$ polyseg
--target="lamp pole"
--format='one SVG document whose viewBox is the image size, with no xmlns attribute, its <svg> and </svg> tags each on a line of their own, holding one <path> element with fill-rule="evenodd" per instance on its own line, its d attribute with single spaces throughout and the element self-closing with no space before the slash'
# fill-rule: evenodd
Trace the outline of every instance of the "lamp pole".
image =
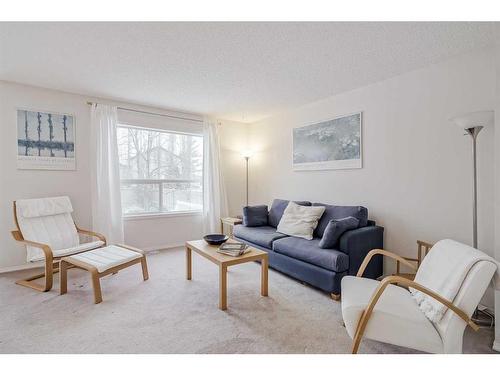
<svg viewBox="0 0 500 375">
<path fill-rule="evenodd" d="M 476 248 L 478 247 L 477 238 L 477 150 L 477 137 L 479 133 L 483 128 L 483 126 L 473 126 L 475 127 L 465 128 L 466 132 L 471 136 L 472 140 L 472 145 L 473 167 L 473 180 L 472 191 L 473 197 L 472 201 L 473 209 L 473 247 Z"/>
<path fill-rule="evenodd" d="M 473 176 L 472 193 L 473 195 L 472 200 L 473 208 L 472 206 L 473 222 L 473 237 L 472 246 L 477 249 L 478 248 L 477 233 L 477 137 L 479 133 L 483 128 L 483 126 L 476 126 L 472 127 L 465 128 L 466 133 L 471 136 L 472 142 L 473 171 Z M 478 308 L 476 308 L 471 317 L 472 321 L 477 324 L 483 326 L 491 326 L 493 317 L 485 311 L 482 311 L 483 315 L 481 318 Z"/>
<path fill-rule="evenodd" d="M 472 236 L 472 247 L 478 249 L 478 235 L 477 231 L 478 227 L 477 216 L 477 178 L 477 137 L 483 127 L 492 125 L 494 121 L 494 111 L 490 110 L 467 113 L 450 118 L 450 121 L 454 122 L 460 129 L 465 130 L 466 134 L 470 136 L 472 141 L 472 157 L 473 161 L 472 166 L 473 177 L 472 186 L 472 223 L 473 227 Z M 479 311 L 477 307 L 472 316 L 472 321 L 478 325 L 491 326 L 494 318 L 485 310 Z"/>
<path fill-rule="evenodd" d="M 249 191 L 248 186 L 249 180 L 249 158 L 251 158 L 247 155 L 246 157 L 245 155 L 246 165 L 246 206 L 248 206 L 249 198 Z"/>
</svg>

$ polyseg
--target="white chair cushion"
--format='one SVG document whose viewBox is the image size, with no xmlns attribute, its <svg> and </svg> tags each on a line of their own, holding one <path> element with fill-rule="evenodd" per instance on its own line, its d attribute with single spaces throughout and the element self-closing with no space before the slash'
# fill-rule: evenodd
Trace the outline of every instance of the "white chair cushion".
<svg viewBox="0 0 500 375">
<path fill-rule="evenodd" d="M 69 197 L 65 196 L 61 196 L 59 197 L 42 198 L 32 199 L 22 199 L 16 201 L 16 206 L 18 219 L 21 218 L 28 218 L 57 215 L 64 213 L 72 213 L 73 209 Z"/>
<path fill-rule="evenodd" d="M 75 247 L 79 245 L 79 240 L 78 233 L 70 213 L 64 213 L 51 216 L 34 217 L 26 218 L 18 218 L 19 226 L 24 239 L 44 244 L 49 245 L 54 252 L 64 249 Z M 43 251 L 37 247 L 27 246 L 27 260 L 30 261 L 43 257 Z"/>
<path fill-rule="evenodd" d="M 74 247 L 58 250 L 53 250 L 53 257 L 61 257 L 79 253 L 82 252 L 98 248 L 105 244 L 104 242 L 99 240 L 99 241 L 84 243 Z M 36 254 L 28 260 L 32 262 L 43 260 L 45 259 L 44 254 L 42 250 L 40 250 L 40 254 Z M 38 250 L 40 249 L 35 249 Z"/>
<path fill-rule="evenodd" d="M 67 196 L 59 197 L 17 200 L 16 203 L 16 216 L 19 227 L 24 239 L 44 244 L 50 246 L 53 252 L 65 249 L 77 247 L 80 243 L 76 227 L 72 218 L 71 213 L 73 210 L 71 203 Z M 44 259 L 44 255 L 43 251 L 37 247 L 27 246 L 27 262 Z"/>
<path fill-rule="evenodd" d="M 443 351 L 442 341 L 436 329 L 419 308 L 416 302 L 406 289 L 393 285 L 389 285 L 384 292 L 375 306 L 374 310 L 368 323 L 363 337 L 427 352 L 439 353 Z M 342 298 L 342 313 L 345 325 L 349 335 L 352 339 L 362 313 L 366 308 L 380 282 L 375 280 L 350 276 L 346 276 L 341 281 Z"/>
<path fill-rule="evenodd" d="M 112 245 L 75 255 L 71 255 L 69 258 L 77 260 L 93 266 L 101 273 L 111 268 L 128 262 L 135 259 L 141 258 L 143 255 L 140 253 L 117 246 Z"/>
</svg>

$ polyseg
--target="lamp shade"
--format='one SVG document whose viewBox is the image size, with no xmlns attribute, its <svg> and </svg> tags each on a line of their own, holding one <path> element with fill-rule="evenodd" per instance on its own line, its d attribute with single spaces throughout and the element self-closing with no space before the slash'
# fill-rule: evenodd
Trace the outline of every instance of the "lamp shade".
<svg viewBox="0 0 500 375">
<path fill-rule="evenodd" d="M 242 157 L 247 158 L 249 158 L 253 156 L 253 152 L 250 150 L 245 150 L 241 152 Z"/>
<path fill-rule="evenodd" d="M 494 120 L 494 113 L 491 109 L 486 111 L 480 111 L 472 112 L 456 116 L 448 120 L 456 124 L 459 128 L 464 129 L 469 129 L 477 126 L 481 126 L 485 127 L 493 124 Z"/>
</svg>

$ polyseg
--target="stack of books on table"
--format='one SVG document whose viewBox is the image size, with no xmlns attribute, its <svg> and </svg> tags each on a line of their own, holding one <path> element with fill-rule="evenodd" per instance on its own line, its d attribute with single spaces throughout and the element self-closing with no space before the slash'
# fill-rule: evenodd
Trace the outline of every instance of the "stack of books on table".
<svg viewBox="0 0 500 375">
<path fill-rule="evenodd" d="M 237 257 L 249 252 L 250 250 L 246 244 L 240 243 L 225 243 L 221 245 L 217 251 L 219 253 L 231 256 Z"/>
</svg>

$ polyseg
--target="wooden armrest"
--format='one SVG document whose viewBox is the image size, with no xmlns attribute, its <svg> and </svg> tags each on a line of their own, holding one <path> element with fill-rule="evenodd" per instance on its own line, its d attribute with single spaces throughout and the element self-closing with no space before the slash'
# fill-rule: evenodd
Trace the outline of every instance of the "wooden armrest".
<svg viewBox="0 0 500 375">
<path fill-rule="evenodd" d="M 426 247 L 430 249 L 431 248 L 435 245 L 428 242 L 420 240 L 417 240 L 417 244 L 420 246 Z"/>
<path fill-rule="evenodd" d="M 46 258 L 46 259 L 50 257 L 51 260 L 53 258 L 53 254 L 52 250 L 49 245 L 36 242 L 24 239 L 21 232 L 19 231 L 13 231 L 11 232 L 15 240 L 24 244 L 30 246 L 36 247 L 42 249 Z"/>
<path fill-rule="evenodd" d="M 417 270 L 417 267 L 411 263 L 406 259 L 398 255 L 388 251 L 381 249 L 373 249 L 367 254 L 360 267 L 356 276 L 361 278 L 363 274 L 372 257 L 375 255 L 381 255 L 389 257 L 406 265 L 414 270 Z"/>
<path fill-rule="evenodd" d="M 479 329 L 479 328 L 463 310 L 459 308 L 450 301 L 446 299 L 438 294 L 416 282 L 402 277 L 396 276 L 389 276 L 383 279 L 381 283 L 392 284 L 397 284 L 402 285 L 413 288 L 431 297 L 439 302 L 444 305 L 455 313 L 476 331 Z"/>
<path fill-rule="evenodd" d="M 99 240 L 103 241 L 106 246 L 106 240 L 105 236 L 99 233 L 87 230 L 82 229 L 76 226 L 77 230 L 78 233 L 87 235 L 98 238 Z"/>
<path fill-rule="evenodd" d="M 477 331 L 479 328 L 464 311 L 459 308 L 450 301 L 429 289 L 411 280 L 398 276 L 387 276 L 382 280 L 372 296 L 366 308 L 363 312 L 359 321 L 354 338 L 352 353 L 357 353 L 362 336 L 376 304 L 387 287 L 388 285 L 393 284 L 403 285 L 409 287 L 411 287 L 419 291 L 428 295 L 444 305 L 455 313 L 473 329 Z"/>
<path fill-rule="evenodd" d="M 383 279 L 378 287 L 375 291 L 365 312 L 369 315 L 380 297 L 388 285 L 393 284 L 403 285 L 404 286 L 413 288 L 437 300 L 455 313 L 476 331 L 479 329 L 479 328 L 464 311 L 459 308 L 450 301 L 429 289 L 416 282 L 400 276 L 388 276 Z"/>
</svg>

